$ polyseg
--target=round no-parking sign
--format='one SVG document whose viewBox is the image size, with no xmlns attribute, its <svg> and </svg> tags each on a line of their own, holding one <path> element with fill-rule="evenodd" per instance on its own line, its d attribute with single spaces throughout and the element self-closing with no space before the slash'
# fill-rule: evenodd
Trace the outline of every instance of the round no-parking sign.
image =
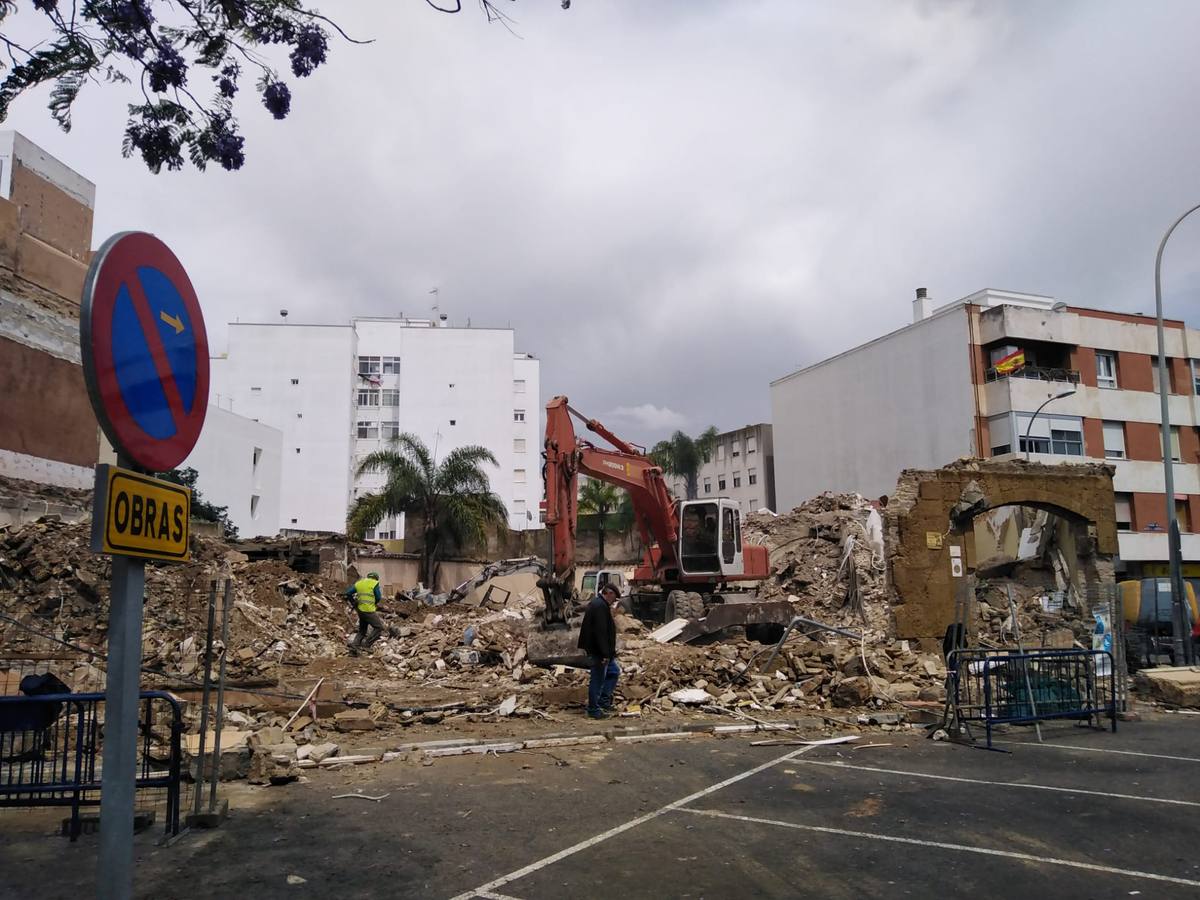
<svg viewBox="0 0 1200 900">
<path fill-rule="evenodd" d="M 192 450 L 203 426 L 208 402 L 209 362 L 207 338 L 200 306 L 185 270 L 170 249 L 155 236 L 142 232 L 123 232 L 108 239 L 93 258 L 85 282 L 80 319 L 83 368 L 91 400 L 102 428 L 117 452 L 147 471 L 165 471 L 178 466 Z"/>
</svg>

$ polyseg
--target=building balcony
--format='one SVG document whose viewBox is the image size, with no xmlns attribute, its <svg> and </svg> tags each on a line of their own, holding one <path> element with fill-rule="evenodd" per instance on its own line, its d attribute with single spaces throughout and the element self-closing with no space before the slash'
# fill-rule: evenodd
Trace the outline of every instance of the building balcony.
<svg viewBox="0 0 1200 900">
<path fill-rule="evenodd" d="M 1050 396 L 1068 389 L 1074 383 L 1075 395 L 1056 400 L 1046 408 L 1046 413 L 1116 421 L 1159 422 L 1161 415 L 1159 394 L 1153 392 L 1098 388 L 1065 381 L 1053 382 L 1036 378 L 1007 377 L 985 382 L 981 394 L 981 412 L 988 417 L 1012 411 L 1033 412 Z M 1200 425 L 1200 398 L 1187 395 L 1171 395 L 1168 399 L 1172 425 L 1186 426 Z"/>
<path fill-rule="evenodd" d="M 1125 562 L 1162 562 L 1168 559 L 1167 533 L 1163 532 L 1120 532 L 1118 536 L 1119 558 Z M 1181 557 L 1184 562 L 1193 562 L 1200 561 L 1200 534 L 1181 534 Z"/>
<path fill-rule="evenodd" d="M 1076 313 L 1010 305 L 1003 305 L 984 310 L 980 316 L 980 343 L 985 345 L 1006 340 L 1019 344 L 1023 341 L 1035 341 L 1069 345 L 1079 345 L 1079 317 Z"/>
<path fill-rule="evenodd" d="M 994 367 L 987 370 L 985 374 L 985 382 L 993 382 L 1005 379 L 1028 379 L 1037 381 L 1067 384 L 1080 384 L 1080 374 L 1077 370 L 1036 366 L 1025 366 L 1017 370 L 1009 373 L 1000 373 Z"/>
</svg>

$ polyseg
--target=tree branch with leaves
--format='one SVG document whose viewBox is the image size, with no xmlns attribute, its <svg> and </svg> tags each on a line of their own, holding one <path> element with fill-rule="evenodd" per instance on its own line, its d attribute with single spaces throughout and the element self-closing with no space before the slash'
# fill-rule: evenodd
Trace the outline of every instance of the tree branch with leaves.
<svg viewBox="0 0 1200 900">
<path fill-rule="evenodd" d="M 213 162 L 228 170 L 240 169 L 245 162 L 245 141 L 234 113 L 234 104 L 247 81 L 273 119 L 285 119 L 291 110 L 292 88 L 279 69 L 284 57 L 293 79 L 307 78 L 326 63 L 333 34 L 352 44 L 371 43 L 351 37 L 338 24 L 300 0 L 0 0 L 0 69 L 7 70 L 0 84 L 0 123 L 7 120 L 12 103 L 23 94 L 42 85 L 51 85 L 49 112 L 63 130 L 71 130 L 73 106 L 87 83 L 136 85 L 141 100 L 130 104 L 122 151 L 126 157 L 138 154 L 151 172 L 182 169 L 188 160 L 201 171 Z M 18 12 L 33 12 L 43 36 L 26 46 L 13 38 L 9 27 Z M 479 0 L 489 21 L 499 21 L 511 30 L 509 17 L 491 0 Z M 461 12 L 461 1 L 445 5 L 426 0 L 429 6 L 447 14 Z"/>
</svg>

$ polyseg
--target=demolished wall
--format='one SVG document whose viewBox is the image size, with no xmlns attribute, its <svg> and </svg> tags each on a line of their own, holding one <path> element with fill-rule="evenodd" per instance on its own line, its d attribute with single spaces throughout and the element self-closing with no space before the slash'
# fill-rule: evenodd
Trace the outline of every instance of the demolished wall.
<svg viewBox="0 0 1200 900">
<path fill-rule="evenodd" d="M 972 573 L 975 517 L 990 509 L 1011 504 L 1045 510 L 1080 525 L 1090 546 L 1081 549 L 1097 561 L 1081 574 L 1085 580 L 1112 580 L 1111 558 L 1118 552 L 1111 467 L 1101 464 L 1047 466 L 1016 461 L 967 460 L 936 470 L 904 470 L 887 507 L 888 573 L 896 631 L 899 637 L 940 641 L 954 617 L 956 587 Z"/>
</svg>

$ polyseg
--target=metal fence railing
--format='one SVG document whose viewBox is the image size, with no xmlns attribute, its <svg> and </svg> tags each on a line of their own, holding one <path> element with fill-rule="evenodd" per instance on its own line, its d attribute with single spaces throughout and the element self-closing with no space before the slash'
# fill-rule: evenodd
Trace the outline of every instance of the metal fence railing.
<svg viewBox="0 0 1200 900">
<path fill-rule="evenodd" d="M 1112 654 L 1105 651 L 1075 649 L 1018 651 L 971 648 L 951 651 L 948 665 L 956 717 L 959 721 L 980 723 L 985 727 L 988 747 L 992 747 L 993 727 L 1003 724 L 1026 724 L 1057 719 L 1083 720 L 1102 728 L 1102 718 L 1108 717 L 1115 732 L 1118 708 L 1116 696 L 1118 677 Z"/>
<path fill-rule="evenodd" d="M 0 695 L 0 808 L 65 807 L 71 811 L 63 830 L 74 841 L 82 831 L 83 809 L 99 806 L 102 788 L 102 723 L 103 693 L 43 692 L 54 685 L 43 674 L 24 675 L 22 693 Z M 135 785 L 135 810 L 152 820 L 161 809 L 165 819 L 164 831 L 167 836 L 178 834 L 182 801 L 182 716 L 179 701 L 167 692 L 145 691 L 140 693 L 137 766 Z"/>
</svg>

